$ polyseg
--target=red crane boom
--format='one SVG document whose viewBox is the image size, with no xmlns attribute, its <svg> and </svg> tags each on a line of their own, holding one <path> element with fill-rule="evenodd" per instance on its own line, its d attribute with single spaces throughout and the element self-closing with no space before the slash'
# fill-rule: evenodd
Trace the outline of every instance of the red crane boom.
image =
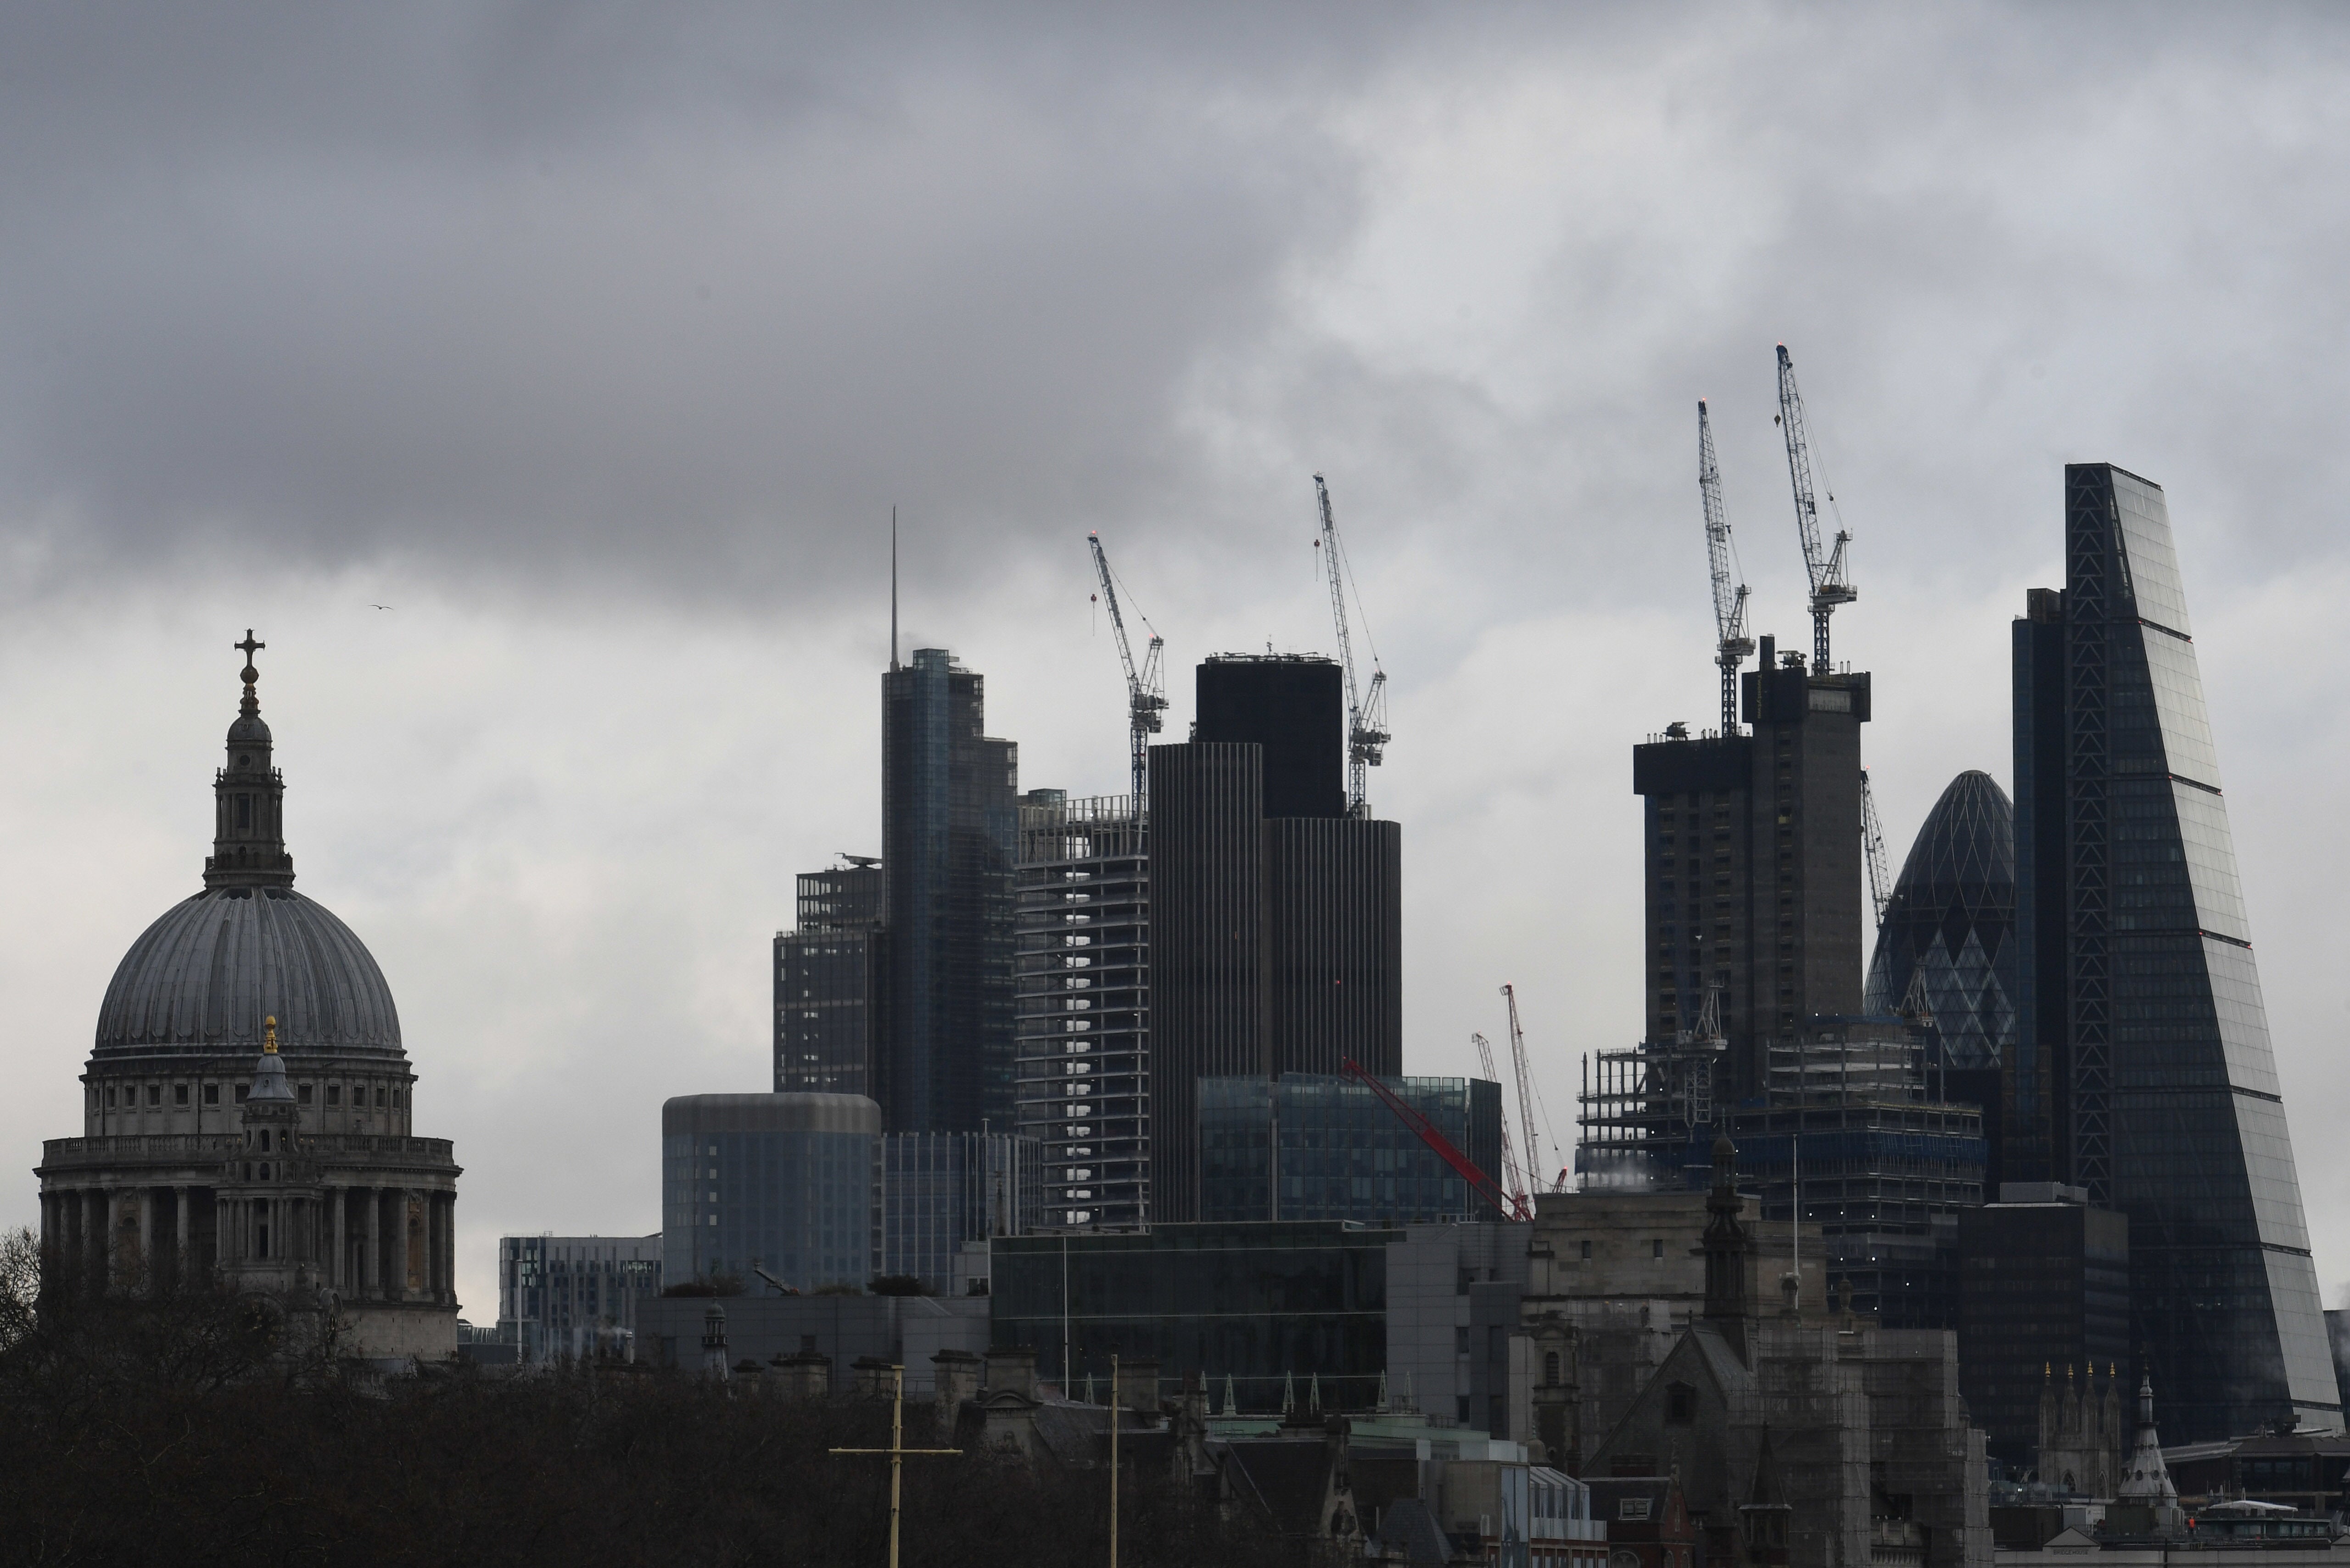
<svg viewBox="0 0 2350 1568">
<path fill-rule="evenodd" d="M 1342 1072 L 1364 1082 L 1389 1111 L 1501 1213 L 1513 1220 L 1531 1220 L 1534 1217 L 1524 1197 L 1507 1194 L 1492 1178 L 1450 1141 L 1427 1117 L 1399 1096 L 1382 1082 L 1351 1059 L 1342 1061 Z"/>
</svg>

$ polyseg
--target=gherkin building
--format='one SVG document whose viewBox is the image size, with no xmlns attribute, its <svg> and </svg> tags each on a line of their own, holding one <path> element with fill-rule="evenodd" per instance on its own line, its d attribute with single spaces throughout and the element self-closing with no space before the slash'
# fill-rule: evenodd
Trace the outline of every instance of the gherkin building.
<svg viewBox="0 0 2350 1568">
<path fill-rule="evenodd" d="M 1997 783 L 1981 771 L 1967 771 L 1954 778 L 1926 817 L 1891 895 L 1867 973 L 1865 1010 L 1879 1016 L 1903 1011 L 1918 979 L 1941 1042 L 1942 1066 L 1951 1069 L 1994 1068 L 2010 1054 L 2019 1029 L 2013 805 Z"/>
</svg>

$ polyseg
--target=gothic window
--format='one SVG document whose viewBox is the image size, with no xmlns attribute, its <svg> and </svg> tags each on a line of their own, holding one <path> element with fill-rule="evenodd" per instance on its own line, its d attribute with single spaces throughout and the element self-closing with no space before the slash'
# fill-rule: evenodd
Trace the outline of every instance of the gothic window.
<svg viewBox="0 0 2350 1568">
<path fill-rule="evenodd" d="M 1692 1386 L 1682 1383 L 1675 1383 L 1668 1386 L 1666 1419 L 1669 1425 L 1690 1425 L 1695 1420 L 1695 1391 Z"/>
<path fill-rule="evenodd" d="M 204 1084 L 203 1088 L 203 1103 L 207 1105 L 217 1105 L 219 1101 L 219 1085 L 215 1084 Z"/>
</svg>

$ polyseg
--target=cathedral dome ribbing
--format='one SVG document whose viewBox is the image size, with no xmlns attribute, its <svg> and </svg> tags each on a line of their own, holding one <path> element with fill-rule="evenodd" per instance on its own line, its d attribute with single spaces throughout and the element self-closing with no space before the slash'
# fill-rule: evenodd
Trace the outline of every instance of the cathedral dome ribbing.
<svg viewBox="0 0 2350 1568">
<path fill-rule="evenodd" d="M 250 1054 L 261 1047 L 265 1018 L 276 1017 L 285 1051 L 299 1055 L 318 1053 L 402 1056 L 400 1033 L 393 998 L 376 961 L 354 932 L 326 908 L 287 888 L 208 888 L 173 907 L 147 929 L 122 960 L 101 1003 L 93 1061 L 161 1054 Z"/>
<path fill-rule="evenodd" d="M 91 1064 L 161 1054 L 247 1054 L 261 1049 L 266 1020 L 275 1016 L 284 1048 L 290 1054 L 403 1057 L 397 1011 L 380 970 L 363 943 L 338 917 L 293 888 L 294 872 L 282 838 L 283 777 L 271 764 L 272 735 L 258 709 L 252 654 L 262 646 L 246 634 L 243 702 L 227 735 L 227 760 L 215 777 L 216 826 L 213 853 L 205 862 L 204 889 L 169 909 L 140 935 L 120 963 L 101 1005 Z"/>
</svg>

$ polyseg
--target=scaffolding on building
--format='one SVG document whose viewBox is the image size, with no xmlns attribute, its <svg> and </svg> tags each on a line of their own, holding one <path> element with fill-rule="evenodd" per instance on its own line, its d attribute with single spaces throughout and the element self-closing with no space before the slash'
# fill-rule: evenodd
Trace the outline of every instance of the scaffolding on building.
<svg viewBox="0 0 2350 1568">
<path fill-rule="evenodd" d="M 1148 857 L 1142 813 L 1133 796 L 1047 800 L 1021 807 L 1016 863 L 1015 1096 L 1018 1132 L 1041 1145 L 1044 1196 L 1036 1228 L 1064 1231 L 1126 1228 L 1146 1224 L 1150 1210 Z"/>
<path fill-rule="evenodd" d="M 1682 1189 L 1689 1166 L 1707 1163 L 1715 1129 L 1715 1082 L 1728 1046 L 1719 1026 L 1719 988 L 1709 988 L 1694 1028 L 1679 1031 L 1668 1042 L 1600 1053 L 1586 1061 L 1578 1103 L 1580 1129 L 1575 1161 L 1579 1185 L 1586 1189 L 1667 1190 Z"/>
</svg>

